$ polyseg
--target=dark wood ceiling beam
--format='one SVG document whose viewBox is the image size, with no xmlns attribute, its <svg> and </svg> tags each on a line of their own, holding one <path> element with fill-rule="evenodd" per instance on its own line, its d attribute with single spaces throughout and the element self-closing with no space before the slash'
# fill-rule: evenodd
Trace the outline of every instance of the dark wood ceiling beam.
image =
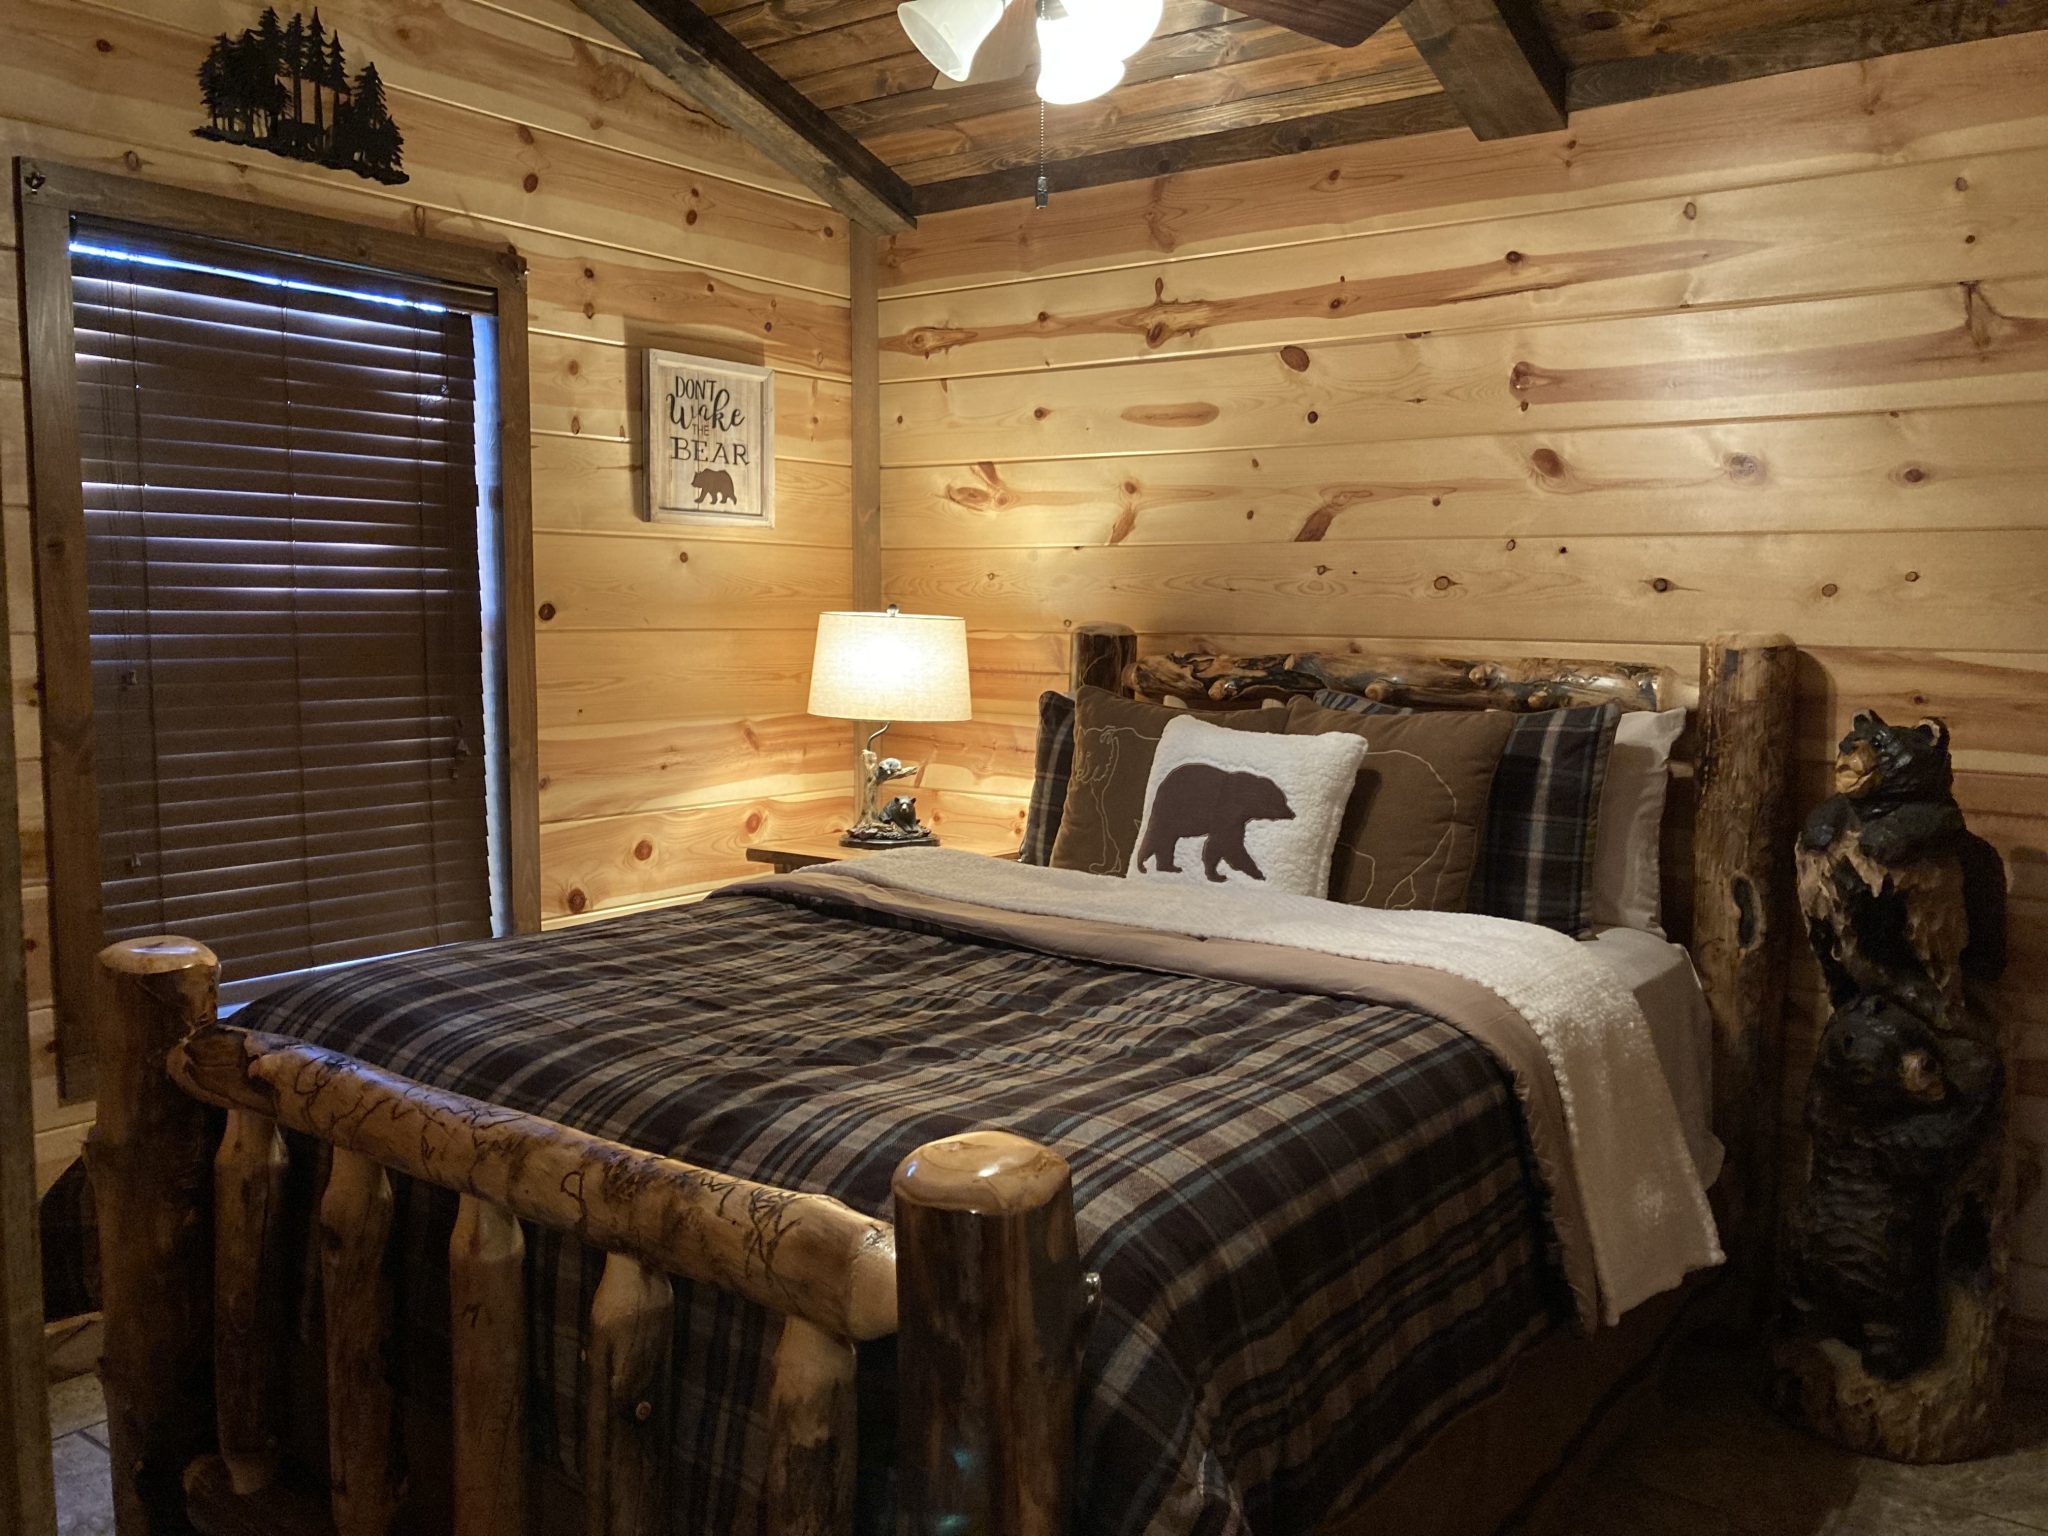
<svg viewBox="0 0 2048 1536">
<path fill-rule="evenodd" d="M 579 6 L 706 109 L 835 208 L 877 233 L 895 233 L 915 225 L 914 203 L 909 185 L 689 0 L 575 0 Z"/>
<path fill-rule="evenodd" d="M 1873 13 L 1813 19 L 1723 35 L 1708 48 L 1609 60 L 1583 66 L 1571 72 L 1568 106 L 1573 111 L 1634 101 L 1788 72 L 2048 28 L 2048 0 L 1959 0 L 1943 6 L 1916 4 Z"/>
<path fill-rule="evenodd" d="M 1319 115 L 1240 128 L 1053 162 L 1048 171 L 1054 194 L 1088 187 L 1154 178 L 1207 167 L 1455 128 L 1462 122 L 1457 109 L 1443 93 L 1432 93 Z M 1036 166 L 1018 166 L 974 176 L 929 183 L 916 188 L 917 210 L 921 215 L 1031 196 L 1036 176 Z"/>
<path fill-rule="evenodd" d="M 1566 125 L 1567 67 L 1537 17 L 1533 0 L 1412 0 L 1401 13 L 1401 24 L 1478 139 L 1493 140 L 1556 130 Z"/>
</svg>

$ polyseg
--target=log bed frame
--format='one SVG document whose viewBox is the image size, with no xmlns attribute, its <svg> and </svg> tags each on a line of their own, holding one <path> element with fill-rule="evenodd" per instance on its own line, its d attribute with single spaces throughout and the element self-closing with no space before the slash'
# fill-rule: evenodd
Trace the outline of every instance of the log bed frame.
<svg viewBox="0 0 2048 1536">
<path fill-rule="evenodd" d="M 855 1345 L 896 1335 L 898 1530 L 1060 1536 L 1068 1529 L 1078 1349 L 1092 1312 L 1093 1278 L 1081 1271 L 1067 1165 L 1054 1151 L 1000 1131 L 977 1131 L 922 1146 L 895 1173 L 893 1225 L 823 1197 L 737 1179 L 395 1076 L 339 1053 L 218 1021 L 216 956 L 195 941 L 163 936 L 113 944 L 100 955 L 95 1005 L 103 1088 L 87 1155 L 101 1221 L 106 1387 L 119 1535 L 384 1536 L 396 1529 L 407 1483 L 400 1408 L 387 1366 L 394 1302 L 386 1264 L 396 1172 L 460 1196 L 450 1253 L 453 1458 L 447 1502 L 454 1536 L 505 1536 L 533 1529 L 535 1481 L 525 1455 L 526 1328 L 523 1222 L 570 1237 L 607 1255 L 590 1316 L 583 1523 L 588 1536 L 653 1536 L 664 1529 L 668 1428 L 658 1381 L 673 1329 L 671 1276 L 728 1290 L 782 1317 L 771 1368 L 768 1527 L 773 1536 L 846 1536 L 855 1521 Z M 1612 697 L 1628 710 L 1693 706 L 1691 812 L 1666 871 L 1690 889 L 1690 942 L 1715 1021 L 1715 1122 L 1731 1159 L 1716 1194 L 1733 1253 L 1768 1221 L 1775 1056 L 1788 934 L 1789 748 L 1795 651 L 1783 637 L 1726 638 L 1705 648 L 1698 688 L 1664 667 L 1540 660 L 1420 661 L 1355 651 L 1237 659 L 1198 655 L 1138 658 L 1131 630 L 1096 624 L 1075 631 L 1072 677 L 1152 697 L 1235 705 L 1336 684 L 1399 703 L 1531 709 Z M 328 1482 L 323 1500 L 285 1476 L 284 1131 L 311 1137 L 332 1156 L 317 1214 L 324 1315 Z"/>
</svg>

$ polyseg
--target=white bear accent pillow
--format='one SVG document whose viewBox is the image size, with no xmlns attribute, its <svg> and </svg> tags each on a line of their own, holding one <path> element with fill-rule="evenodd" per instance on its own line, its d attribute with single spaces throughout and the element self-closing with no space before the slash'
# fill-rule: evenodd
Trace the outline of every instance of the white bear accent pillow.
<svg viewBox="0 0 2048 1536">
<path fill-rule="evenodd" d="M 1177 718 L 1166 724 L 1150 772 L 1137 845 L 1127 875 L 1132 878 L 1252 885 L 1313 897 L 1327 897 L 1333 845 L 1368 744 L 1361 736 L 1346 732 L 1301 736 L 1259 734 L 1227 729 L 1193 718 Z"/>
</svg>

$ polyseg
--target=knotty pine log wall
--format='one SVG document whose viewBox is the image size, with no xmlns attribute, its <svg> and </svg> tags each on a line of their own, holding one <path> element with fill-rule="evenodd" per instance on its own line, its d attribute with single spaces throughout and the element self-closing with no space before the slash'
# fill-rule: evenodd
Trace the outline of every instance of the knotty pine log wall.
<svg viewBox="0 0 2048 1536">
<path fill-rule="evenodd" d="M 533 461 L 544 915 L 549 923 L 674 898 L 747 871 L 743 846 L 757 835 L 825 833 L 848 807 L 848 727 L 803 714 L 815 613 L 850 600 L 848 239 L 846 225 L 614 43 L 567 0 L 321 0 L 321 15 L 357 63 L 376 62 L 404 136 L 409 183 L 394 188 L 201 139 L 195 71 L 211 37 L 252 23 L 254 0 L 5 0 L 0 6 L 0 157 L 23 154 L 437 236 L 517 246 L 530 263 Z M 661 344 L 776 368 L 779 521 L 772 533 L 650 526 L 638 517 L 638 347 Z M 50 1046 L 48 939 L 36 698 L 36 646 L 11 196 L 0 227 L 0 504 L 4 505 L 29 926 L 40 1173 L 48 1180 L 73 1156 L 93 1106 L 59 1103 Z"/>
<path fill-rule="evenodd" d="M 1318 637 L 1682 661 L 1716 630 L 1783 629 L 1802 645 L 1802 805 L 1825 796 L 1830 751 L 1857 706 L 1952 723 L 1963 805 L 2011 870 L 2014 955 L 2001 1003 L 2021 1029 L 2022 1135 L 2048 1142 L 2048 523 L 2048 38 L 2039 34 L 1820 70 L 1579 115 L 1565 134 L 1482 145 L 1463 131 L 1218 169 L 929 218 L 885 251 L 881 298 L 884 585 L 892 600 L 970 617 L 977 720 L 924 733 L 942 821 L 1022 823 L 1036 693 L 1064 680 L 1067 629 L 1091 618 L 1132 622 L 1148 643 L 1279 649 Z M 2024 1215 L 2017 1283 L 2024 1312 L 2048 1321 L 2048 1204 L 2036 1196 Z M 1800 964 L 1785 1114 L 1796 1125 L 1805 1061 L 1823 1014 L 1817 973 Z"/>
</svg>

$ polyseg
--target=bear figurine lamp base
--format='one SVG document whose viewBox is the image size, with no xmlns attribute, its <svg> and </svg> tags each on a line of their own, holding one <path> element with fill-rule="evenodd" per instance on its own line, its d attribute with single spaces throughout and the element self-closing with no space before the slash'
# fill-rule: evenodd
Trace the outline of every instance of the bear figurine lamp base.
<svg viewBox="0 0 2048 1536">
<path fill-rule="evenodd" d="M 828 612 L 820 615 L 809 699 L 810 714 L 879 723 L 868 736 L 856 756 L 855 818 L 841 839 L 842 845 L 867 849 L 937 844 L 936 834 L 918 820 L 913 797 L 899 794 L 883 802 L 883 786 L 916 774 L 919 766 L 877 753 L 877 744 L 892 722 L 966 720 L 972 711 L 964 618 L 903 613 L 893 604 L 884 612 Z"/>
</svg>

